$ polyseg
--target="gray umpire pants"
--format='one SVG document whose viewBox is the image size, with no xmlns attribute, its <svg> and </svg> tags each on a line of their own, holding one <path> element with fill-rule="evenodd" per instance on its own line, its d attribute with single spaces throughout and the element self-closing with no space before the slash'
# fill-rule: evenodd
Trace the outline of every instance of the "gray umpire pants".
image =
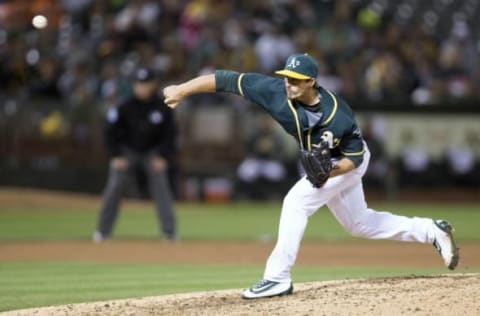
<svg viewBox="0 0 480 316">
<path fill-rule="evenodd" d="M 128 180 L 132 179 L 132 175 L 134 166 L 139 163 L 145 168 L 147 174 L 150 193 L 155 205 L 156 214 L 161 228 L 166 239 L 176 239 L 176 221 L 175 212 L 173 208 L 173 201 L 167 174 L 167 169 L 160 171 L 153 170 L 150 160 L 154 156 L 151 154 L 143 154 L 129 151 L 124 157 L 128 159 L 129 167 L 127 170 L 120 170 L 110 165 L 109 173 L 107 183 L 103 193 L 102 204 L 98 221 L 97 230 L 104 238 L 109 237 L 112 233 L 113 226 L 117 217 L 121 198 L 123 194 Z"/>
</svg>

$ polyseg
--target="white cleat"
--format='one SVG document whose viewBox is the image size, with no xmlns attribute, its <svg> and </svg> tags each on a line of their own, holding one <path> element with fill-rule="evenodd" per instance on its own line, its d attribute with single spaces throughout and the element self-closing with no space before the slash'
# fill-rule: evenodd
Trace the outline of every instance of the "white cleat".
<svg viewBox="0 0 480 316">
<path fill-rule="evenodd" d="M 247 299 L 263 298 L 277 296 L 283 296 L 291 294 L 293 291 L 293 286 L 291 282 L 278 282 L 262 279 L 249 289 L 245 290 L 242 294 L 242 298 Z"/>
<path fill-rule="evenodd" d="M 434 230 L 435 238 L 433 244 L 442 257 L 446 265 L 450 270 L 454 270 L 458 264 L 459 258 L 459 249 L 457 248 L 452 234 L 454 230 L 452 226 L 447 221 L 443 220 L 434 220 Z"/>
</svg>

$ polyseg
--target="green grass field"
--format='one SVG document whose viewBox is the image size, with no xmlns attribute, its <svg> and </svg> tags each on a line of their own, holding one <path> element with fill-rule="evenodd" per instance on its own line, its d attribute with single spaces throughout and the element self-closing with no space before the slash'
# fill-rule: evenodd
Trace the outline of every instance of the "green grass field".
<svg viewBox="0 0 480 316">
<path fill-rule="evenodd" d="M 48 305 L 57 305 L 76 302 L 83 302 L 158 295 L 174 293 L 235 288 L 244 288 L 257 281 L 263 270 L 262 266 L 212 265 L 203 266 L 193 265 L 117 264 L 95 263 L 0 263 L 0 311 Z M 350 267 L 305 267 L 299 266 L 294 268 L 295 282 L 300 282 L 365 277 L 405 275 L 429 275 L 441 273 L 445 273 L 445 269 L 422 269 L 363 267 L 354 268 Z"/>
<path fill-rule="evenodd" d="M 257 280 L 263 270 L 263 265 L 246 266 L 224 265 L 176 265 L 81 262 L 0 262 L 0 311 L 31 307 L 120 298 L 135 297 L 194 291 L 245 287 Z M 179 229 L 183 240 L 254 240 L 262 238 L 275 238 L 280 207 L 280 203 L 262 203 L 256 204 L 241 203 L 220 205 L 190 204 L 178 204 Z M 32 204 L 20 207 L 0 207 L 0 252 L 2 242 L 37 240 L 90 240 L 96 219 L 95 205 L 64 207 Z M 458 241 L 480 241 L 480 232 L 478 228 L 480 221 L 480 205 L 430 204 L 375 204 L 373 208 L 410 216 L 422 216 L 449 219 L 456 228 Z M 347 278 L 401 275 L 446 273 L 444 269 L 381 268 L 377 267 L 312 267 L 296 266 L 294 270 L 296 282 Z M 116 236 L 121 238 L 158 239 L 158 225 L 151 206 L 144 204 L 135 206 L 127 205 L 122 209 L 116 229 Z M 305 237 L 308 240 L 349 241 L 362 242 L 347 235 L 325 208 L 311 218 Z"/>
<path fill-rule="evenodd" d="M 253 240 L 268 236 L 275 239 L 281 204 L 277 203 L 237 203 L 233 204 L 178 204 L 177 210 L 181 238 L 185 240 Z M 48 207 L 31 205 L 27 208 L 23 207 L 3 209 L 0 204 L 0 240 L 57 239 L 90 239 L 96 223 L 96 211 L 94 207 L 82 208 L 73 206 L 65 207 Z M 370 206 L 377 210 L 388 211 L 402 215 L 448 219 L 456 228 L 456 237 L 460 240 L 480 240 L 480 232 L 477 227 L 480 222 L 480 205 L 470 204 L 463 205 L 449 204 L 387 204 L 383 203 Z M 128 205 L 122 209 L 116 227 L 115 236 L 125 238 L 155 238 L 159 237 L 157 220 L 152 207 L 148 204 L 133 207 Z M 335 220 L 325 207 L 311 217 L 305 236 L 305 240 L 353 241 L 358 239 L 350 237 Z"/>
</svg>

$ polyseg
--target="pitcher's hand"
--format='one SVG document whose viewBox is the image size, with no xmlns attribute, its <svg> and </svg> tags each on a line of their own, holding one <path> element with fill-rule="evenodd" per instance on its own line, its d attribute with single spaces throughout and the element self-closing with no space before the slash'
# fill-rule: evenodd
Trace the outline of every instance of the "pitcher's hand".
<svg viewBox="0 0 480 316">
<path fill-rule="evenodd" d="M 179 85 L 172 85 L 168 86 L 163 89 L 164 101 L 170 108 L 174 109 L 177 107 L 181 100 L 184 96 L 184 94 L 182 90 Z"/>
</svg>

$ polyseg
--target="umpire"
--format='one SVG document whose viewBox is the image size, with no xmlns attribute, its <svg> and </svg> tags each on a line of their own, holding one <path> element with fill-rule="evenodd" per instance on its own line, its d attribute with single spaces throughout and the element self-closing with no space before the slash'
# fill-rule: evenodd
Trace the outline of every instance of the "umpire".
<svg viewBox="0 0 480 316">
<path fill-rule="evenodd" d="M 175 240 L 177 236 L 175 215 L 167 170 L 175 154 L 175 122 L 173 112 L 159 97 L 157 93 L 157 82 L 153 71 L 147 68 L 138 68 L 135 73 L 133 85 L 133 95 L 118 106 L 112 108 L 108 111 L 105 132 L 105 138 L 106 146 L 110 156 L 110 163 L 108 180 L 105 188 L 96 231 L 93 237 L 94 241 L 99 242 L 111 236 L 114 223 L 117 217 L 121 197 L 126 183 L 137 167 L 143 167 L 147 176 L 151 198 L 155 203 L 156 211 L 164 237 L 168 240 Z"/>
</svg>

